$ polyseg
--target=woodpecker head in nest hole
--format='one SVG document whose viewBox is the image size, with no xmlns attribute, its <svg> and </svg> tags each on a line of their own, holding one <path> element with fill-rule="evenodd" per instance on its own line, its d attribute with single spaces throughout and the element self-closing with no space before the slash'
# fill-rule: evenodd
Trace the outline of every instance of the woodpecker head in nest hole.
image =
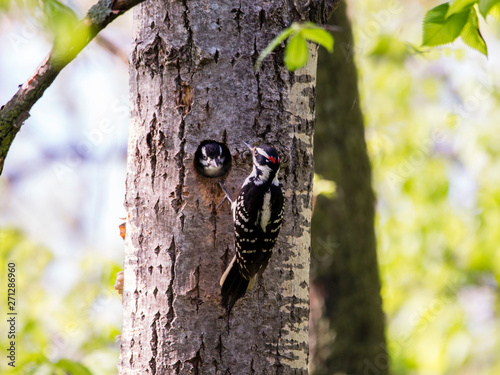
<svg viewBox="0 0 500 375">
<path fill-rule="evenodd" d="M 225 176 L 229 171 L 231 167 L 231 156 L 228 148 L 225 144 L 211 140 L 204 140 L 200 145 L 196 151 L 194 157 L 194 166 L 197 172 L 202 175 L 209 178 L 216 178 Z"/>
</svg>

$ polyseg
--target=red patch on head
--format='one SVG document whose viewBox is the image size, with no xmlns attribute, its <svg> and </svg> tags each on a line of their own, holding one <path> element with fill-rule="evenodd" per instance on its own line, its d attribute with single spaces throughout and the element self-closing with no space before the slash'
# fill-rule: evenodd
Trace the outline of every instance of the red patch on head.
<svg viewBox="0 0 500 375">
<path fill-rule="evenodd" d="M 276 164 L 276 159 L 273 157 L 269 156 L 268 158 L 272 163 Z M 279 162 L 279 157 L 278 160 Z"/>
</svg>

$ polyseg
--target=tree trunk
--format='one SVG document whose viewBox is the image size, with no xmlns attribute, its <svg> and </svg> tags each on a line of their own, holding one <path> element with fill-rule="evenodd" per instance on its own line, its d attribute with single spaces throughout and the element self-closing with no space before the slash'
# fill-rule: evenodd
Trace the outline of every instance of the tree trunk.
<svg viewBox="0 0 500 375">
<path fill-rule="evenodd" d="M 312 57 L 306 67 L 293 74 L 284 69 L 282 48 L 265 60 L 259 72 L 254 72 L 253 65 L 260 51 L 284 28 L 297 19 L 323 16 L 328 8 L 321 2 L 310 8 L 289 7 L 289 2 L 242 0 L 237 2 L 185 1 L 149 1 L 135 9 L 135 45 L 130 66 L 131 118 L 129 137 L 126 206 L 128 213 L 125 260 L 124 315 L 120 363 L 120 374 L 305 374 L 307 370 L 308 340 L 310 226 L 313 166 L 312 149 L 316 47 L 311 46 Z M 285 196 L 285 220 L 272 257 L 256 288 L 237 303 L 228 318 L 220 304 L 219 279 L 234 254 L 234 235 L 232 217 L 228 204 L 216 209 L 223 196 L 216 181 L 197 175 L 193 167 L 193 155 L 202 140 L 211 139 L 226 143 L 233 155 L 233 167 L 225 183 L 234 198 L 251 168 L 251 158 L 241 141 L 253 144 L 267 143 L 275 147 L 283 158 L 281 180 Z"/>
<path fill-rule="evenodd" d="M 327 179 L 335 181 L 337 189 L 335 199 L 319 196 L 314 211 L 312 244 L 311 321 L 311 367 L 313 373 L 329 375 L 338 373 L 375 375 L 388 373 L 388 360 L 384 335 L 384 317 L 381 303 L 374 228 L 374 209 L 375 199 L 371 184 L 371 169 L 365 144 L 363 119 L 359 104 L 356 68 L 353 59 L 353 42 L 351 26 L 346 14 L 346 5 L 343 1 L 330 19 L 329 24 L 339 26 L 341 31 L 335 34 L 335 51 L 333 55 L 322 53 L 319 58 L 317 95 L 318 99 L 317 118 L 318 124 L 315 136 L 315 171 Z"/>
</svg>

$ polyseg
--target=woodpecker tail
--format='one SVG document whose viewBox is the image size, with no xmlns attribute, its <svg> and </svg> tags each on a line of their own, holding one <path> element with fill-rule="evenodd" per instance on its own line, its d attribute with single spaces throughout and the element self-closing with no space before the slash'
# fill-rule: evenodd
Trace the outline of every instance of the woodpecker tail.
<svg viewBox="0 0 500 375">
<path fill-rule="evenodd" d="M 220 281 L 222 298 L 221 305 L 227 309 L 225 310 L 229 313 L 236 301 L 242 297 L 249 288 L 249 284 L 251 280 L 245 279 L 241 274 L 238 268 L 236 261 L 236 255 L 227 268 Z"/>
</svg>

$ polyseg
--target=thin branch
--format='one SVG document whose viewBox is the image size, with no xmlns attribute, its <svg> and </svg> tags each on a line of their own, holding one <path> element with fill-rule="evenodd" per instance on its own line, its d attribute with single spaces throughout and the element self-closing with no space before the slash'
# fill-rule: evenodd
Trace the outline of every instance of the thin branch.
<svg viewBox="0 0 500 375">
<path fill-rule="evenodd" d="M 97 44 L 109 53 L 115 56 L 124 64 L 128 67 L 128 55 L 125 50 L 111 40 L 105 36 L 101 34 L 96 36 L 95 41 Z"/>
<path fill-rule="evenodd" d="M 77 24 L 69 35 L 61 35 L 55 40 L 51 51 L 29 79 L 22 85 L 14 96 L 5 105 L 0 108 L 0 174 L 2 173 L 5 159 L 14 139 L 24 122 L 29 116 L 32 107 L 44 93 L 64 67 L 73 60 L 86 45 L 103 29 L 116 18 L 144 0 L 99 0 L 97 4 L 91 7 L 85 17 Z"/>
</svg>

